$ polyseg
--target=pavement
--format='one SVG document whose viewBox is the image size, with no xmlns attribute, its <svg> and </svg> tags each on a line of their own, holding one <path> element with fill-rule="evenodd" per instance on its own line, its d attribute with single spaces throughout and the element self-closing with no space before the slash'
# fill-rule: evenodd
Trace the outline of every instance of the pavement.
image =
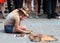
<svg viewBox="0 0 60 43">
<path fill-rule="evenodd" d="M 59 40 L 52 42 L 33 42 L 29 40 L 28 35 L 25 36 L 27 37 L 21 37 L 23 38 L 19 37 L 15 37 L 15 34 L 5 33 L 4 30 L 4 20 L 6 19 L 2 19 L 0 16 L 0 43 L 60 43 L 60 19 L 47 19 L 45 15 L 43 19 L 43 15 L 42 14 L 41 18 L 37 19 L 35 18 L 29 19 L 31 18 L 24 19 L 21 24 L 22 25 L 28 26 L 27 27 L 28 30 L 32 30 L 34 33 L 39 34 L 53 35 L 53 36 Z M 42 13 L 42 12 L 41 11 L 41 13 Z M 34 15 L 33 14 L 33 16 L 34 16 Z"/>
<path fill-rule="evenodd" d="M 33 18 L 32 19 L 28 18 L 26 19 L 24 19 L 21 24 L 22 25 L 28 26 L 27 27 L 28 30 L 33 30 L 34 33 L 39 34 L 53 35 L 54 37 L 58 39 L 58 41 L 50 42 L 33 42 L 29 40 L 28 35 L 25 36 L 27 37 L 21 37 L 23 38 L 19 37 L 15 37 L 15 34 L 11 34 L 7 33 L 4 32 L 4 20 L 6 19 L 0 19 L 0 43 L 60 43 L 60 19 L 53 19 L 41 18 L 37 19 Z"/>
</svg>

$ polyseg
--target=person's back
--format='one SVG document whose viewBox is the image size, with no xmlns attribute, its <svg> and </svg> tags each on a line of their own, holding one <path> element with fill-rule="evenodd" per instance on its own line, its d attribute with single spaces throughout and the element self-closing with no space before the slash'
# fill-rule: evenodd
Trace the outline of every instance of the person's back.
<svg viewBox="0 0 60 43">
<path fill-rule="evenodd" d="M 6 18 L 4 25 L 13 25 L 14 23 L 14 19 L 12 18 L 18 14 L 17 12 L 18 10 L 17 9 L 8 14 L 8 16 Z"/>
<path fill-rule="evenodd" d="M 5 12 L 5 6 L 4 5 L 6 1 L 7 0 L 0 0 L 0 9 L 3 19 L 5 19 L 5 15 L 4 10 Z"/>
<path fill-rule="evenodd" d="M 4 22 L 4 23 L 5 32 L 9 33 L 7 32 L 12 33 L 13 32 L 14 24 L 15 24 L 14 17 L 16 16 L 20 17 L 18 15 L 18 9 L 13 10 L 11 13 L 8 14 Z"/>
</svg>

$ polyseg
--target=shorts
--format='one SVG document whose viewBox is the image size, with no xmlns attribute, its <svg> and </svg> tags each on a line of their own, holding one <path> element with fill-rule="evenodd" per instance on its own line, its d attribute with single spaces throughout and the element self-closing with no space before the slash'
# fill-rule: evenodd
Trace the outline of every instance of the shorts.
<svg viewBox="0 0 60 43">
<path fill-rule="evenodd" d="M 4 31 L 7 33 L 13 33 L 13 25 L 8 25 L 4 26 Z"/>
</svg>

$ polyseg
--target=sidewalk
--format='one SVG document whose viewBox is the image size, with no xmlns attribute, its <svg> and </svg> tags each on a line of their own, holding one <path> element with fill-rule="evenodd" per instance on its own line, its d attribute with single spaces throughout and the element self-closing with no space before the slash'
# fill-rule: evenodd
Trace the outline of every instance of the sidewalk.
<svg viewBox="0 0 60 43">
<path fill-rule="evenodd" d="M 35 18 L 31 19 L 26 19 L 22 21 L 22 25 L 28 26 L 27 27 L 27 29 L 33 30 L 34 33 L 46 34 L 47 35 L 52 35 L 58 39 L 58 41 L 52 42 L 32 42 L 27 38 L 29 37 L 20 38 L 22 37 L 14 37 L 14 34 L 12 34 L 4 33 L 3 31 L 4 27 L 3 29 L 3 23 L 0 23 L 0 43 L 60 43 L 60 20 L 58 19 L 42 19 L 44 18 L 38 19 L 33 19 Z M 0 22 L 5 21 L 2 19 L 0 19 Z M 28 35 L 27 34 L 27 36 L 28 36 Z"/>
</svg>

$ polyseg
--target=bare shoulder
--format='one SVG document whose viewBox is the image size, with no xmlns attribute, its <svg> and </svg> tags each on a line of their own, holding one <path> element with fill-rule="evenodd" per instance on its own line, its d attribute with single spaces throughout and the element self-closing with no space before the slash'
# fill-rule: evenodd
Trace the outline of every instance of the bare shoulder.
<svg viewBox="0 0 60 43">
<path fill-rule="evenodd" d="M 13 19 L 16 21 L 20 21 L 20 19 L 18 15 L 14 15 L 16 16 L 13 16 Z"/>
</svg>

